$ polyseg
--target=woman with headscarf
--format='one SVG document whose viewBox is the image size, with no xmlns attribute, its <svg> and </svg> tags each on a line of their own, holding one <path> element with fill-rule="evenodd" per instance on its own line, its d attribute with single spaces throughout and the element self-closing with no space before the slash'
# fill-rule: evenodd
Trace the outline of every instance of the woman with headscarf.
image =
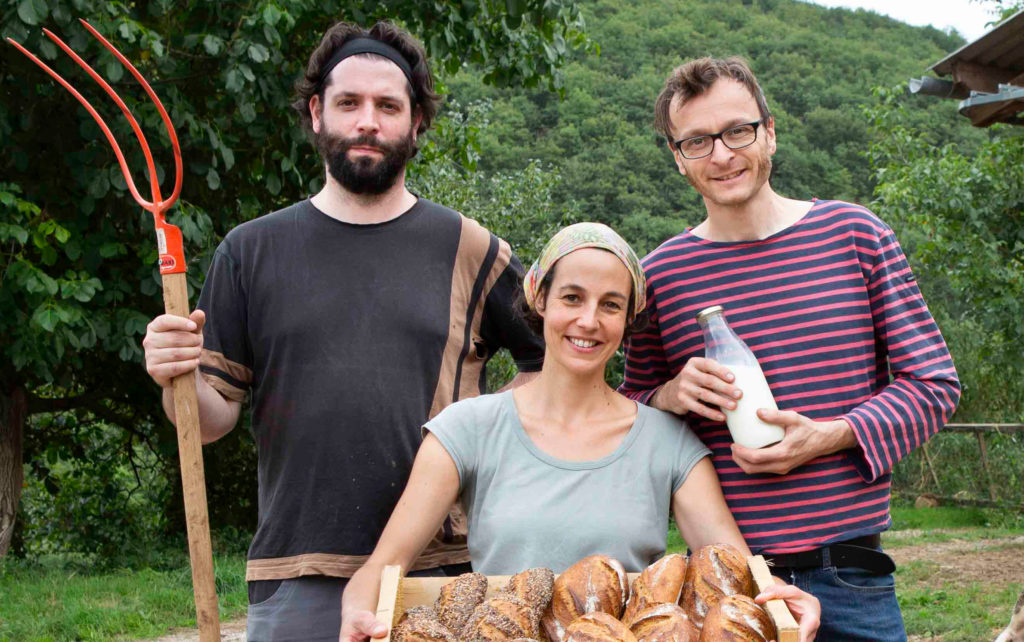
<svg viewBox="0 0 1024 642">
<path fill-rule="evenodd" d="M 352 578 L 343 596 L 342 639 L 346 642 L 385 635 L 387 628 L 373 620 L 381 570 L 391 563 L 408 569 L 442 524 L 452 502 L 460 500 L 468 518 L 468 544 L 474 570 L 487 575 L 509 575 L 540 565 L 559 573 L 585 556 L 601 553 L 619 560 L 627 571 L 638 572 L 665 553 L 670 508 L 683 539 L 693 550 L 711 543 L 730 544 L 746 555 L 750 553 L 726 504 L 707 449 L 679 417 L 635 402 L 614 391 L 605 381 L 605 368 L 626 335 L 642 324 L 646 290 L 643 270 L 632 248 L 609 227 L 595 223 L 579 223 L 563 229 L 550 240 L 524 278 L 525 317 L 547 343 L 541 375 L 514 390 L 462 400 L 446 408 L 424 426 L 425 437 L 404 492 L 369 560 Z M 792 586 L 773 597 L 797 597 Z"/>
</svg>

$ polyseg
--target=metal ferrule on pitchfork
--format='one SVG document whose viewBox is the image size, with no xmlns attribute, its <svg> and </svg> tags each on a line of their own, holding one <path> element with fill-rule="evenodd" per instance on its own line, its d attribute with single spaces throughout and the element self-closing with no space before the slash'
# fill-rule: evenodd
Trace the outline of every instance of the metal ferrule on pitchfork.
<svg viewBox="0 0 1024 642">
<path fill-rule="evenodd" d="M 141 85 L 157 108 L 165 124 L 172 145 L 175 163 L 175 184 L 173 192 L 167 200 L 162 199 L 154 161 L 148 142 L 129 108 L 109 84 L 85 61 L 54 33 L 47 29 L 42 31 L 92 77 L 117 104 L 133 128 L 147 162 L 152 201 L 147 201 L 139 194 L 117 140 L 103 119 L 87 100 L 68 82 L 45 63 L 18 43 L 8 37 L 7 41 L 44 70 L 76 98 L 91 115 L 104 133 L 116 156 L 128 187 L 135 200 L 154 216 L 159 254 L 159 266 L 161 274 L 184 273 L 186 269 L 180 229 L 166 222 L 165 214 L 175 203 L 180 193 L 182 182 L 182 161 L 179 143 L 175 130 L 163 105 L 149 84 L 127 58 L 85 20 L 79 21 L 125 66 Z"/>
<path fill-rule="evenodd" d="M 147 163 L 152 201 L 146 201 L 138 192 L 121 149 L 111 131 L 97 111 L 74 87 L 47 65 L 11 38 L 7 41 L 43 69 L 78 100 L 100 126 L 115 153 L 128 187 L 135 200 L 154 216 L 166 313 L 188 318 L 190 310 L 187 297 L 186 268 L 180 229 L 166 222 L 165 215 L 180 195 L 183 172 L 179 142 L 167 111 L 148 83 L 126 57 L 84 20 L 79 21 L 94 36 L 125 66 L 142 86 L 160 113 L 172 144 L 175 163 L 175 185 L 171 196 L 165 201 L 161 196 L 156 167 L 148 143 L 131 111 L 109 84 L 84 60 L 51 31 L 44 29 L 44 33 L 93 78 L 117 104 L 135 132 Z M 220 641 L 218 609 L 213 566 L 199 424 L 195 375 L 193 371 L 173 378 L 175 418 L 177 432 L 197 620 L 201 642 Z"/>
</svg>

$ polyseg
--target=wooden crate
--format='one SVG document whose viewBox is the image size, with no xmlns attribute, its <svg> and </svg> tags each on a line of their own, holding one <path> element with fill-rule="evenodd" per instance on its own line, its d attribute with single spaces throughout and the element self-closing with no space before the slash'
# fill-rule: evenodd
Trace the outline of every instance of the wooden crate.
<svg viewBox="0 0 1024 642">
<path fill-rule="evenodd" d="M 439 594 L 442 586 L 452 581 L 454 577 L 422 577 L 410 578 L 402 577 L 400 566 L 386 566 L 382 573 L 380 591 L 376 615 L 377 619 L 393 628 L 407 608 L 422 605 L 433 605 Z M 778 632 L 778 642 L 798 642 L 799 638 L 797 623 L 783 600 L 771 600 L 766 604 L 766 609 L 774 622 Z M 748 563 L 759 591 L 774 582 L 763 556 L 753 556 L 748 558 Z M 490 597 L 499 592 L 507 583 L 510 576 L 488 576 L 488 588 L 486 597 Z M 630 584 L 639 573 L 629 573 Z M 391 630 L 383 642 L 391 642 Z"/>
</svg>

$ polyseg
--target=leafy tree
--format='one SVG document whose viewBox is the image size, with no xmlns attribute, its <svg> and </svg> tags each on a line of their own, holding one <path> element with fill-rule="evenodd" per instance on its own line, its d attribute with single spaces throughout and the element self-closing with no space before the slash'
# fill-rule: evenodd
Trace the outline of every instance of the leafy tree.
<svg viewBox="0 0 1024 642">
<path fill-rule="evenodd" d="M 449 74 L 470 63 L 493 86 L 563 86 L 561 67 L 571 52 L 588 48 L 579 11 L 574 0 L 324 0 L 257 0 L 247 3 L 224 3 L 211 0 L 114 2 L 89 0 L 0 0 L 0 35 L 20 41 L 80 87 L 107 115 L 116 113 L 90 80 L 39 31 L 49 26 L 112 82 L 135 112 L 157 151 L 161 181 L 170 165 L 158 115 L 121 66 L 72 19 L 82 15 L 115 42 L 153 84 L 177 126 L 186 164 L 183 197 L 169 218 L 184 231 L 193 299 L 218 238 L 235 225 L 319 189 L 322 169 L 288 111 L 292 85 L 324 30 L 340 18 L 367 24 L 383 17 L 403 23 L 426 43 L 436 71 Z M 7 550 L 21 485 L 21 441 L 25 417 L 63 417 L 40 424 L 24 439 L 32 471 L 50 492 L 58 492 L 56 462 L 84 458 L 109 458 L 119 448 L 135 466 L 140 443 L 159 458 L 167 475 L 175 475 L 173 431 L 161 417 L 158 396 L 140 368 L 140 342 L 148 320 L 161 311 L 151 219 L 131 201 L 108 146 L 88 114 L 46 75 L 10 47 L 0 47 L 0 135 L 6 147 L 0 162 L 0 275 L 0 555 Z M 123 118 L 111 116 L 111 125 L 127 149 L 131 166 L 144 167 Z M 96 421 L 120 429 L 95 442 L 103 451 L 83 451 L 84 433 L 93 434 Z M 222 493 L 232 507 L 239 501 L 211 475 L 211 507 Z M 97 520 L 111 512 L 97 507 Z"/>
<path fill-rule="evenodd" d="M 505 171 L 522 166 L 522 158 L 536 158 L 560 169 L 564 179 L 555 193 L 556 202 L 578 201 L 585 217 L 611 224 L 642 253 L 704 218 L 700 198 L 678 174 L 667 148 L 653 128 L 653 103 L 670 71 L 685 60 L 706 55 L 747 57 L 763 86 L 776 121 L 780 147 L 774 163 L 773 185 L 783 194 L 797 198 L 839 198 L 863 202 L 870 200 L 875 178 L 863 155 L 870 139 L 861 108 L 872 101 L 872 87 L 906 80 L 963 43 L 959 37 L 931 28 L 912 27 L 871 12 L 827 8 L 792 0 L 758 2 L 735 0 L 693 0 L 686 2 L 592 0 L 582 5 L 590 36 L 601 46 L 601 56 L 575 55 L 565 69 L 565 95 L 561 101 L 547 92 L 530 89 L 495 89 L 481 84 L 479 73 L 469 68 L 449 80 L 448 86 L 463 103 L 486 98 L 493 101 L 491 124 L 480 132 L 480 167 L 486 171 Z M 934 101 L 920 103 L 909 118 L 919 124 L 937 121 L 944 106 Z M 954 127 L 942 141 L 972 139 L 972 133 Z"/>
<path fill-rule="evenodd" d="M 957 416 L 964 421 L 1021 421 L 1024 417 L 1024 369 L 1019 358 L 1024 331 L 1019 321 L 1024 313 L 1024 131 L 1006 125 L 991 127 L 991 138 L 976 148 L 951 143 L 934 145 L 934 132 L 914 126 L 908 119 L 909 98 L 903 87 L 878 91 L 879 104 L 868 112 L 874 137 L 869 156 L 878 180 L 874 207 L 894 228 L 903 242 L 931 308 L 949 344 L 965 389 Z M 955 113 L 950 102 L 951 117 L 959 120 L 959 127 L 968 127 L 967 121 Z"/>
</svg>

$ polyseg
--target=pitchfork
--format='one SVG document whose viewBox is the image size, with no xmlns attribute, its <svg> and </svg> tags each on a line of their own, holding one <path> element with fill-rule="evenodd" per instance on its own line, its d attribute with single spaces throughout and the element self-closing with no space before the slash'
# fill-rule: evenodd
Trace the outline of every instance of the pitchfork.
<svg viewBox="0 0 1024 642">
<path fill-rule="evenodd" d="M 186 283 L 186 270 L 181 233 L 178 227 L 167 223 L 165 214 L 179 197 L 183 176 L 180 146 L 170 118 L 158 97 L 144 78 L 126 57 L 85 20 L 80 20 L 83 26 L 124 65 L 141 85 L 157 108 L 165 124 L 173 149 L 175 164 L 175 185 L 172 195 L 165 201 L 161 196 L 155 165 L 148 143 L 131 111 L 110 85 L 86 62 L 56 35 L 47 29 L 42 30 L 99 84 L 121 109 L 135 133 L 147 162 L 152 201 L 144 200 L 137 190 L 123 154 L 114 136 L 100 115 L 75 88 L 41 60 L 9 37 L 7 41 L 50 75 L 82 104 L 102 129 L 115 153 L 128 187 L 135 200 L 154 217 L 166 313 L 188 318 L 189 312 Z M 195 382 L 195 371 L 173 378 L 176 420 L 195 603 L 201 642 L 220 641 L 218 609 L 214 575 Z"/>
</svg>

